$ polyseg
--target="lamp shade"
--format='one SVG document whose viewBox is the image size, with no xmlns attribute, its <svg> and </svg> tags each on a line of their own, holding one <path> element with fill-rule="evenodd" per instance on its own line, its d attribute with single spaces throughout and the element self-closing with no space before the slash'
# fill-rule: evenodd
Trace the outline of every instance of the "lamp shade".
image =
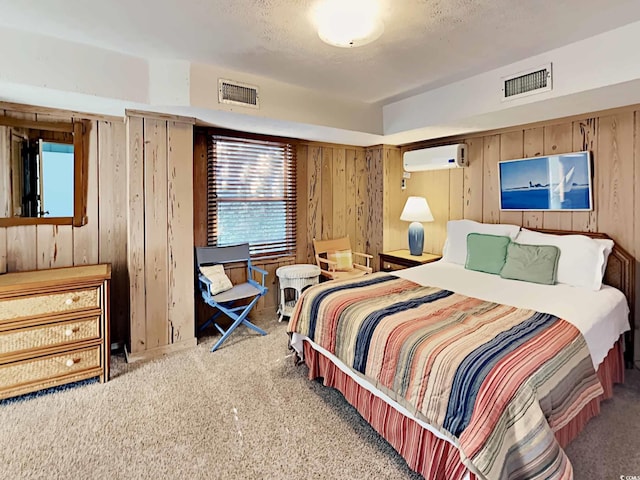
<svg viewBox="0 0 640 480">
<path fill-rule="evenodd" d="M 426 199 L 424 197 L 410 196 L 407 200 L 401 215 L 400 219 L 404 221 L 415 222 L 429 222 L 434 221 L 432 214 Z"/>
</svg>

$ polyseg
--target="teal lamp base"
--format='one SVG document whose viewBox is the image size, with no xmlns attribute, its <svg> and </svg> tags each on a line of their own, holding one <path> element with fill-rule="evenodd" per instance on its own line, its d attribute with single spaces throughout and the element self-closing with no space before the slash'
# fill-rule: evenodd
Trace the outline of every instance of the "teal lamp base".
<svg viewBox="0 0 640 480">
<path fill-rule="evenodd" d="M 412 222 L 409 227 L 408 232 L 409 251 L 412 256 L 421 256 L 423 252 L 424 240 L 424 229 L 422 224 L 418 222 Z"/>
</svg>

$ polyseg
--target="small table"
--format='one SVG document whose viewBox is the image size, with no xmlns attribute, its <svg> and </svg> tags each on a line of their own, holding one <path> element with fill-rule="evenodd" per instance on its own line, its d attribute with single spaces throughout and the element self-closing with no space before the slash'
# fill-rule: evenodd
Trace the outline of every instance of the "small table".
<svg viewBox="0 0 640 480">
<path fill-rule="evenodd" d="M 379 253 L 380 259 L 380 270 L 387 272 L 404 268 L 417 266 L 437 261 L 441 259 L 441 255 L 439 255 L 424 253 L 419 256 L 414 256 L 410 254 L 409 250 L 405 249 L 391 251 Z"/>
<path fill-rule="evenodd" d="M 280 323 L 286 315 L 289 318 L 293 311 L 296 302 L 303 290 L 308 287 L 313 285 L 318 284 L 321 271 L 317 265 L 303 264 L 295 264 L 279 267 L 276 271 L 276 276 L 278 277 L 280 286 L 280 304 L 278 309 L 279 319 Z M 294 289 L 294 300 L 286 301 L 285 293 L 286 289 Z"/>
</svg>

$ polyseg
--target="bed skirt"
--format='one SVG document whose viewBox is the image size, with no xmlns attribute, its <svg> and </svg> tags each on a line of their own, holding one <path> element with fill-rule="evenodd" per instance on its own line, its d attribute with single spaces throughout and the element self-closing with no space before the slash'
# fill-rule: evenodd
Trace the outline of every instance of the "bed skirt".
<svg viewBox="0 0 640 480">
<path fill-rule="evenodd" d="M 391 444 L 396 451 L 404 458 L 411 469 L 423 475 L 426 480 L 449 479 L 462 479 L 468 472 L 470 480 L 476 480 L 476 476 L 469 472 L 461 460 L 458 449 L 447 441 L 439 438 L 412 419 L 397 410 L 382 399 L 368 391 L 336 366 L 324 355 L 314 349 L 308 341 L 304 341 L 304 358 L 309 370 L 309 379 L 322 378 L 325 386 L 336 388 L 345 398 L 376 431 Z M 621 337 L 598 368 L 597 373 L 604 390 L 603 394 L 589 403 L 565 426 L 555 433 L 556 439 L 563 448 L 571 442 L 582 430 L 588 421 L 600 412 L 600 401 L 613 397 L 613 383 L 622 383 L 624 379 L 624 363 Z"/>
</svg>

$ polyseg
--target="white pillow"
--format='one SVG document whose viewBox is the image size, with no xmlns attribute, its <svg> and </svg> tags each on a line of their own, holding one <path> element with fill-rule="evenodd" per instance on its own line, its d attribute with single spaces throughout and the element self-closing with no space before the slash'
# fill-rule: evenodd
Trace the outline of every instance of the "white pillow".
<svg viewBox="0 0 640 480">
<path fill-rule="evenodd" d="M 233 286 L 230 280 L 225 273 L 223 265 L 217 264 L 218 265 L 206 266 L 201 266 L 200 269 L 201 273 L 211 282 L 210 287 L 211 296 L 228 290 L 232 288 Z"/>
<path fill-rule="evenodd" d="M 614 242 L 608 239 L 595 239 L 582 235 L 554 235 L 522 229 L 516 239 L 517 243 L 533 245 L 554 245 L 560 249 L 560 257 L 558 263 L 557 282 L 596 291 L 600 290 L 608 257 L 612 250 Z"/>
<path fill-rule="evenodd" d="M 477 233 L 504 236 L 508 236 L 514 241 L 520 229 L 518 225 L 498 224 L 486 224 L 477 222 L 470 220 L 452 220 L 447 222 L 447 238 L 443 250 L 443 261 L 464 265 L 467 257 L 467 236 L 471 233 Z"/>
</svg>

